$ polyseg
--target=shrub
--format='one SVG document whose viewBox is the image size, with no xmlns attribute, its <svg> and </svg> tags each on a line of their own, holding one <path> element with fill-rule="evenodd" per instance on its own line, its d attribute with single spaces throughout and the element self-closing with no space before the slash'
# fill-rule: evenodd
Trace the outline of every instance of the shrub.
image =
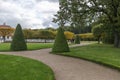
<svg viewBox="0 0 120 80">
<path fill-rule="evenodd" d="M 93 34 L 94 33 L 82 33 L 84 34 L 79 34 L 79 35 L 81 39 L 81 40 L 86 41 L 95 41 L 96 40 Z"/>
<path fill-rule="evenodd" d="M 75 44 L 80 44 L 80 36 L 78 35 L 76 35 L 75 40 Z"/>
<path fill-rule="evenodd" d="M 55 40 L 52 50 L 53 53 L 65 52 L 69 52 L 70 51 L 68 45 L 67 41 L 65 37 L 63 29 L 60 27 L 58 30 Z"/>
<path fill-rule="evenodd" d="M 11 43 L 11 49 L 12 51 L 16 51 L 27 50 L 27 46 L 23 35 L 22 29 L 20 24 L 18 24 L 15 31 L 12 42 Z"/>
<path fill-rule="evenodd" d="M 103 24 L 98 24 L 100 25 L 95 25 L 92 29 L 93 35 L 97 38 L 98 42 L 98 45 L 100 43 L 102 36 L 104 33 L 104 31 L 102 27 L 103 27 Z"/>
</svg>

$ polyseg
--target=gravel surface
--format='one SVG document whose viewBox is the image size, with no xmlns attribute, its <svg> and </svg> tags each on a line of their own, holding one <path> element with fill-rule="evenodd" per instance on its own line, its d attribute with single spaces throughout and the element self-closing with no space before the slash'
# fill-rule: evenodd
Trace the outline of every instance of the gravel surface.
<svg viewBox="0 0 120 80">
<path fill-rule="evenodd" d="M 48 53 L 52 50 L 50 49 L 40 49 L 42 50 L 30 51 L 14 52 L 0 52 L 0 54 L 18 55 L 21 56 L 28 57 L 34 59 L 35 59 L 44 63 L 51 67 L 53 70 L 54 71 L 56 80 L 120 80 L 120 72 L 116 70 L 103 66 L 102 66 L 98 64 L 83 60 L 74 58 L 61 56 L 52 54 L 50 54 Z M 81 46 L 86 44 L 82 44 L 80 45 L 75 45 L 77 46 Z M 73 44 L 72 47 L 75 47 Z"/>
</svg>

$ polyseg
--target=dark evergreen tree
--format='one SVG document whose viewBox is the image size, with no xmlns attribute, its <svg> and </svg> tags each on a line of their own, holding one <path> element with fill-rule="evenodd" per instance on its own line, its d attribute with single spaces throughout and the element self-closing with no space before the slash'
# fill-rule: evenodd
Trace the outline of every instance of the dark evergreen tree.
<svg viewBox="0 0 120 80">
<path fill-rule="evenodd" d="M 11 43 L 11 49 L 12 51 L 16 51 L 27 50 L 27 47 L 24 37 L 21 26 L 22 25 L 18 24 L 15 31 L 12 42 Z"/>
<path fill-rule="evenodd" d="M 65 52 L 69 52 L 70 51 L 68 45 L 67 41 L 65 37 L 64 32 L 61 26 L 58 30 L 58 32 L 56 36 L 54 44 L 52 50 L 53 53 Z"/>
<path fill-rule="evenodd" d="M 75 40 L 75 44 L 80 44 L 80 36 L 78 35 L 76 35 Z"/>
</svg>

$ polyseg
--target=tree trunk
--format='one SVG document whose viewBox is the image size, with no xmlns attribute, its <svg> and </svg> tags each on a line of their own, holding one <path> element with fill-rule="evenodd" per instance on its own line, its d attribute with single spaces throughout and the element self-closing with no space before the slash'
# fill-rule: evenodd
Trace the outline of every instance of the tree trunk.
<svg viewBox="0 0 120 80">
<path fill-rule="evenodd" d="M 120 38 L 119 41 L 118 48 L 120 48 Z"/>
<path fill-rule="evenodd" d="M 98 44 L 100 44 L 100 37 L 98 37 Z"/>
<path fill-rule="evenodd" d="M 115 32 L 114 35 L 114 47 L 119 48 L 120 46 L 120 40 L 118 32 Z"/>
<path fill-rule="evenodd" d="M 5 42 L 5 36 L 3 36 L 3 42 Z"/>
<path fill-rule="evenodd" d="M 47 40 L 45 38 L 45 43 L 47 43 Z"/>
</svg>

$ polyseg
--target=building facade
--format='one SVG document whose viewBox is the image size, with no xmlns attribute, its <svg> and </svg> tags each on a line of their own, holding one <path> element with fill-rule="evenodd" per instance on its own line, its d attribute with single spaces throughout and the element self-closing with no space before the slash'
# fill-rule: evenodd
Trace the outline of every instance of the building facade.
<svg viewBox="0 0 120 80">
<path fill-rule="evenodd" d="M 12 31 L 10 30 L 14 29 L 10 26 L 5 24 L 7 23 L 2 24 L 4 25 L 0 25 L 0 42 L 2 42 L 11 41 L 12 39 Z"/>
</svg>

